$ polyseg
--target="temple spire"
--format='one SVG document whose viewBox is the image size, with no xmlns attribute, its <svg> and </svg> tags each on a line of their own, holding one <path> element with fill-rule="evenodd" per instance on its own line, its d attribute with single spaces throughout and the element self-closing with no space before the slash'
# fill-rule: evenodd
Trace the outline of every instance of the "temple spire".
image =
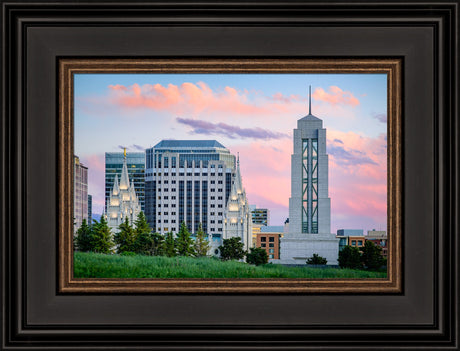
<svg viewBox="0 0 460 351">
<path fill-rule="evenodd" d="M 311 115 L 311 84 L 309 87 L 309 115 Z"/>
</svg>

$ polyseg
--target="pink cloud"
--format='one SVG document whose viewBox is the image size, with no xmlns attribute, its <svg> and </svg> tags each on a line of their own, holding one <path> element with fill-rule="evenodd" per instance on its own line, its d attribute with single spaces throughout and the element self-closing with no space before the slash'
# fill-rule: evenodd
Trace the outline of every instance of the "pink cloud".
<svg viewBox="0 0 460 351">
<path fill-rule="evenodd" d="M 344 91 L 340 88 L 336 86 L 330 86 L 327 92 L 321 88 L 316 88 L 312 95 L 313 99 L 329 103 L 333 105 L 339 105 L 337 104 L 356 106 L 360 104 L 359 100 L 349 91 Z"/>
</svg>

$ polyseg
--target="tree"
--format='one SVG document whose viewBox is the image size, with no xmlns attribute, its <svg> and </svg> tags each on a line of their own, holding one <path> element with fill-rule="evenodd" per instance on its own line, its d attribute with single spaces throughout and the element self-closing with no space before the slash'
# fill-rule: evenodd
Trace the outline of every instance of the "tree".
<svg viewBox="0 0 460 351">
<path fill-rule="evenodd" d="M 114 241 L 117 248 L 117 253 L 132 252 L 136 250 L 134 246 L 136 239 L 136 233 L 132 226 L 129 223 L 128 217 L 126 217 L 124 222 L 119 226 L 119 232 L 114 235 Z"/>
<path fill-rule="evenodd" d="M 189 231 L 188 230 L 185 224 L 185 222 L 182 222 L 179 232 L 177 235 L 175 244 L 178 256 L 193 256 L 195 252 L 194 249 L 194 243 Z"/>
<path fill-rule="evenodd" d="M 377 270 L 381 268 L 385 264 L 385 260 L 381 254 L 382 248 L 376 245 L 371 241 L 366 241 L 363 250 L 362 260 L 365 266 L 370 270 Z"/>
<path fill-rule="evenodd" d="M 104 216 L 100 216 L 102 217 L 98 223 L 97 220 L 93 220 L 94 223 L 92 227 L 91 238 L 91 251 L 101 253 L 107 254 L 112 252 L 113 243 L 112 238 L 112 234 L 107 222 Z"/>
<path fill-rule="evenodd" d="M 137 234 L 142 233 L 150 233 L 152 230 L 148 224 L 145 215 L 143 211 L 140 211 L 134 223 L 136 231 Z"/>
<path fill-rule="evenodd" d="M 200 222 L 198 230 L 196 234 L 195 243 L 194 248 L 195 246 L 195 252 L 197 257 L 202 257 L 207 255 L 210 245 L 204 232 L 203 232 L 201 223 Z"/>
<path fill-rule="evenodd" d="M 349 246 L 345 246 L 339 253 L 338 261 L 341 268 L 362 269 L 361 256 L 361 255 L 358 248 L 356 247 Z"/>
<path fill-rule="evenodd" d="M 327 259 L 320 256 L 316 253 L 314 253 L 313 256 L 307 259 L 306 263 L 310 265 L 326 265 L 327 263 Z"/>
<path fill-rule="evenodd" d="M 241 241 L 241 238 L 237 237 L 233 237 L 228 239 L 223 239 L 223 245 L 219 246 L 220 254 L 222 260 L 238 260 L 243 259 L 247 252 L 244 249 L 244 245 Z"/>
<path fill-rule="evenodd" d="M 268 262 L 268 256 L 267 251 L 261 248 L 251 248 L 249 253 L 247 255 L 247 263 L 256 265 L 256 266 L 269 263 Z"/>
<path fill-rule="evenodd" d="M 76 234 L 75 241 L 75 248 L 79 250 L 80 251 L 87 252 L 92 250 L 91 241 L 91 228 L 87 223 L 86 219 L 83 219 L 81 227 L 78 229 Z"/>
<path fill-rule="evenodd" d="M 165 237 L 163 247 L 163 254 L 169 257 L 173 257 L 176 256 L 176 251 L 174 235 L 172 232 L 169 232 L 165 234 Z"/>
</svg>

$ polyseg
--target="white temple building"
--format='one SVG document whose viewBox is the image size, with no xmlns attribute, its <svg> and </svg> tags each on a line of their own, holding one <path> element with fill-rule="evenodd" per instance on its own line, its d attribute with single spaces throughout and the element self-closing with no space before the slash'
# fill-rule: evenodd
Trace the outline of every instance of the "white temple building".
<svg viewBox="0 0 460 351">
<path fill-rule="evenodd" d="M 124 149 L 124 158 L 122 172 L 119 182 L 117 174 L 115 177 L 113 188 L 110 193 L 109 202 L 108 200 L 107 207 L 106 218 L 109 226 L 112 230 L 112 233 L 117 233 L 119 230 L 119 225 L 125 221 L 125 217 L 129 219 L 129 222 L 132 226 L 138 215 L 141 211 L 141 206 L 135 191 L 134 184 L 130 181 L 128 173 L 126 155 L 126 149 Z"/>
<path fill-rule="evenodd" d="M 243 188 L 238 157 L 234 181 L 233 181 L 230 193 L 224 215 L 224 222 L 222 239 L 228 239 L 234 237 L 239 237 L 244 245 L 244 250 L 248 250 L 252 242 L 252 216 L 248 200 L 247 199 L 245 189 Z"/>
<path fill-rule="evenodd" d="M 330 232 L 331 220 L 331 200 L 328 194 L 328 156 L 326 152 L 326 130 L 323 126 L 323 121 L 311 114 L 311 89 L 310 87 L 309 104 L 309 114 L 297 121 L 297 129 L 294 128 L 293 139 L 294 152 L 291 156 L 291 197 L 289 201 L 289 222 L 288 231 L 280 240 L 280 264 L 306 264 L 307 258 L 312 257 L 315 253 L 327 259 L 327 265 L 338 265 L 338 255 L 339 241 L 334 234 Z"/>
</svg>

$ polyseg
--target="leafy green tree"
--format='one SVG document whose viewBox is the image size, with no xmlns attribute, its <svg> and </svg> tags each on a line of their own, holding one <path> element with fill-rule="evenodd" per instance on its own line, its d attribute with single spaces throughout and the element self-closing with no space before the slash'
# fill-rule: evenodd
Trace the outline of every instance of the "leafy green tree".
<svg viewBox="0 0 460 351">
<path fill-rule="evenodd" d="M 306 263 L 310 265 L 326 265 L 327 263 L 327 259 L 320 256 L 316 253 L 314 253 L 313 256 L 307 259 Z"/>
<path fill-rule="evenodd" d="M 177 235 L 176 240 L 175 247 L 176 245 L 177 254 L 180 256 L 193 256 L 195 252 L 194 247 L 194 242 L 185 224 L 185 222 L 182 222 L 179 232 Z"/>
<path fill-rule="evenodd" d="M 194 245 L 195 251 L 197 257 L 202 257 L 207 255 L 210 245 L 204 232 L 202 229 L 202 226 L 200 222 L 199 226 L 198 231 L 197 231 Z"/>
<path fill-rule="evenodd" d="M 165 237 L 158 233 L 151 233 L 151 235 L 153 243 L 153 249 L 151 253 L 153 255 L 157 256 L 161 256 L 165 255 L 164 246 L 165 241 Z"/>
<path fill-rule="evenodd" d="M 372 270 L 377 270 L 381 268 L 385 264 L 385 260 L 381 253 L 382 252 L 382 248 L 376 245 L 371 241 L 366 241 L 363 249 L 362 260 L 367 269 Z"/>
<path fill-rule="evenodd" d="M 238 260 L 243 259 L 247 252 L 244 249 L 244 245 L 241 241 L 241 238 L 237 237 L 233 237 L 228 239 L 223 239 L 223 245 L 219 246 L 220 253 L 221 259 L 225 261 L 228 260 Z"/>
<path fill-rule="evenodd" d="M 174 234 L 171 232 L 169 232 L 165 234 L 165 237 L 163 247 L 163 255 L 170 257 L 172 257 L 176 256 L 176 246 L 175 248 L 176 243 L 174 238 Z"/>
<path fill-rule="evenodd" d="M 136 234 L 134 229 L 129 223 L 127 216 L 124 221 L 119 227 L 119 232 L 114 235 L 114 241 L 117 248 L 117 253 L 131 252 L 135 251 L 134 244 L 136 240 Z"/>
<path fill-rule="evenodd" d="M 363 268 L 361 260 L 361 255 L 358 248 L 356 247 L 349 246 L 345 246 L 339 253 L 338 259 L 339 265 L 342 268 L 361 269 Z"/>
<path fill-rule="evenodd" d="M 106 221 L 104 216 L 100 216 L 102 217 L 98 223 L 97 220 L 93 220 L 93 224 L 91 234 L 91 247 L 92 247 L 91 251 L 99 253 L 103 253 L 107 254 L 112 252 L 113 243 L 111 230 L 108 225 L 107 221 Z"/>
<path fill-rule="evenodd" d="M 268 256 L 267 251 L 261 248 L 251 248 L 249 253 L 247 255 L 247 263 L 257 265 L 255 266 L 266 264 L 268 263 Z"/>
<path fill-rule="evenodd" d="M 91 228 L 87 223 L 86 219 L 83 219 L 82 224 L 80 227 L 77 231 L 76 236 L 74 240 L 75 245 L 75 249 L 77 249 L 80 251 L 87 252 L 92 250 L 91 241 Z"/>
</svg>

